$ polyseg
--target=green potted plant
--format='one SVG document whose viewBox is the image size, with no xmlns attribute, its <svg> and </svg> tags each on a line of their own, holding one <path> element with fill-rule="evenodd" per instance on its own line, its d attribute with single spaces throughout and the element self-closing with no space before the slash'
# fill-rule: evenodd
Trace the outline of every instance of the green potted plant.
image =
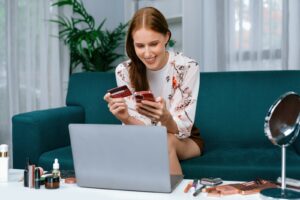
<svg viewBox="0 0 300 200">
<path fill-rule="evenodd" d="M 94 18 L 89 14 L 87 12 L 82 1 L 78 0 L 59 0 L 51 5 L 60 7 L 65 6 L 71 6 L 74 14 L 70 19 L 65 16 L 58 16 L 57 19 L 52 19 L 49 21 L 60 24 L 59 38 L 63 40 L 70 50 L 70 75 L 73 70 L 79 66 L 82 66 L 83 71 L 107 71 L 115 68 L 111 64 L 116 60 L 124 56 L 124 55 L 116 52 L 117 48 L 124 43 L 124 39 L 126 34 L 126 28 L 128 23 L 124 24 L 120 23 L 113 31 L 103 30 L 103 26 L 106 20 L 105 19 L 96 27 Z"/>
</svg>

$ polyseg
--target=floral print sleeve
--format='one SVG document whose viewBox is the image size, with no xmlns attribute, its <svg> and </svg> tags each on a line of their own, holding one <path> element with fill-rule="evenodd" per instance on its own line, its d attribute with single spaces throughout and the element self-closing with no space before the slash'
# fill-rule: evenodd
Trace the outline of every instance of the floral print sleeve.
<svg viewBox="0 0 300 200">
<path fill-rule="evenodd" d="M 162 81 L 157 83 L 155 87 L 149 79 L 150 86 L 157 92 L 156 96 L 161 96 L 165 99 L 167 108 L 171 114 L 178 127 L 178 132 L 176 135 L 179 139 L 183 139 L 189 137 L 194 123 L 200 80 L 200 70 L 198 64 L 193 60 L 178 53 L 171 52 L 168 62 L 166 65 L 166 74 L 162 73 L 161 79 L 155 81 Z M 131 92 L 134 93 L 134 88 L 131 86 L 128 72 L 129 66 L 129 60 L 118 65 L 116 69 L 116 80 L 118 86 L 127 85 Z M 130 116 L 140 120 L 146 125 L 152 125 L 151 120 L 147 117 L 138 113 L 135 109 L 136 104 L 133 96 L 125 98 Z M 160 125 L 162 124 L 159 122 L 154 125 Z"/>
<path fill-rule="evenodd" d="M 129 60 L 118 65 L 115 71 L 117 86 L 120 86 L 127 85 L 129 89 L 133 94 L 134 92 L 134 88 L 131 86 L 129 76 L 128 70 Z M 151 125 L 151 120 L 148 118 L 138 113 L 135 108 L 136 104 L 133 95 L 132 96 L 126 97 L 125 100 L 127 104 L 128 108 L 129 115 L 138 119 L 144 123 L 146 125 Z"/>
<path fill-rule="evenodd" d="M 189 58 L 185 57 L 180 54 L 176 54 L 173 61 L 170 62 L 173 67 L 173 73 L 171 78 L 172 84 L 171 94 L 169 96 L 169 103 L 170 107 L 169 110 L 173 117 L 177 125 L 179 131 L 176 136 L 181 139 L 189 137 L 194 123 L 198 95 L 200 80 L 200 72 L 199 65 L 193 60 Z"/>
</svg>

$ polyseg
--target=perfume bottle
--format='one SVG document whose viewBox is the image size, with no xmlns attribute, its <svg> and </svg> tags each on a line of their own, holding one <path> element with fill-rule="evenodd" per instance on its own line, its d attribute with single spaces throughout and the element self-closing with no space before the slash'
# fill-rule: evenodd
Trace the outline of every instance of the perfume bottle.
<svg viewBox="0 0 300 200">
<path fill-rule="evenodd" d="M 8 149 L 8 145 L 6 144 L 1 144 L 0 147 L 0 182 L 7 182 L 8 180 L 8 170 L 9 164 Z"/>
</svg>

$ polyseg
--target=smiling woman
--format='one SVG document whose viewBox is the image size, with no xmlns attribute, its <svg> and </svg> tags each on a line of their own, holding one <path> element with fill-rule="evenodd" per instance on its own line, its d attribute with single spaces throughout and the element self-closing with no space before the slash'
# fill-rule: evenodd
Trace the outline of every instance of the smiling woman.
<svg viewBox="0 0 300 200">
<path fill-rule="evenodd" d="M 163 35 L 154 31 L 144 28 L 140 28 L 142 29 L 137 30 L 132 33 L 134 42 L 134 47 L 136 54 L 141 61 L 146 65 L 148 70 L 149 69 L 155 71 L 159 70 L 164 67 L 164 66 L 167 62 L 168 58 L 168 53 L 165 49 L 166 44 L 167 44 L 170 37 L 170 33 L 169 32 L 165 35 Z"/>
<path fill-rule="evenodd" d="M 160 11 L 152 7 L 146 7 L 137 11 L 133 17 L 127 33 L 126 50 L 129 60 L 118 65 L 116 69 L 116 78 L 118 86 L 126 85 L 133 92 L 148 93 L 152 92 L 156 98 L 155 101 L 144 100 L 138 101 L 133 97 L 117 98 L 112 97 L 109 92 L 103 97 L 107 102 L 111 113 L 124 124 L 129 125 L 149 125 L 164 126 L 167 128 L 170 169 L 170 174 L 182 174 L 182 170 L 179 161 L 201 155 L 203 151 L 203 141 L 200 137 L 199 132 L 194 125 L 195 112 L 200 80 L 200 70 L 196 61 L 187 57 L 180 53 L 167 51 L 166 47 L 171 37 L 171 32 L 168 27 L 167 21 Z"/>
</svg>

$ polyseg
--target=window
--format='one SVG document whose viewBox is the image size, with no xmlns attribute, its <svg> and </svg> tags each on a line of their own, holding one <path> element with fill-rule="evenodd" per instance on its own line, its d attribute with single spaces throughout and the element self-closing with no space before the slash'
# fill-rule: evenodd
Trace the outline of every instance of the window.
<svg viewBox="0 0 300 200">
<path fill-rule="evenodd" d="M 8 122 L 8 118 L 7 117 L 8 113 L 7 100 L 8 102 L 7 87 L 7 73 L 6 68 L 7 62 L 6 58 L 7 52 L 7 48 L 6 41 L 7 43 L 6 36 L 6 12 L 5 8 L 6 8 L 5 0 L 0 0 L 0 52 L 0 108 L 1 112 L 0 117 L 0 134 L 1 142 L 7 138 L 5 134 L 8 128 L 7 126 Z"/>
<path fill-rule="evenodd" d="M 283 8 L 283 4 L 282 0 L 264 0 L 260 1 L 242 0 L 235 0 L 234 7 L 235 32 L 234 30 L 235 35 L 234 48 L 239 50 L 238 54 L 236 54 L 236 59 L 245 61 L 250 60 L 260 60 L 264 61 L 271 60 L 277 60 L 277 65 L 280 65 L 282 40 Z"/>
<path fill-rule="evenodd" d="M 7 30 L 3 27 L 5 27 L 6 20 L 5 7 L 5 0 L 0 0 L 0 28 L 1 26 L 0 33 L 0 88 L 3 88 L 5 85 L 5 73 L 6 75 L 5 67 L 4 67 L 6 64 L 5 53 L 6 55 L 6 43 L 5 30 Z"/>
</svg>

